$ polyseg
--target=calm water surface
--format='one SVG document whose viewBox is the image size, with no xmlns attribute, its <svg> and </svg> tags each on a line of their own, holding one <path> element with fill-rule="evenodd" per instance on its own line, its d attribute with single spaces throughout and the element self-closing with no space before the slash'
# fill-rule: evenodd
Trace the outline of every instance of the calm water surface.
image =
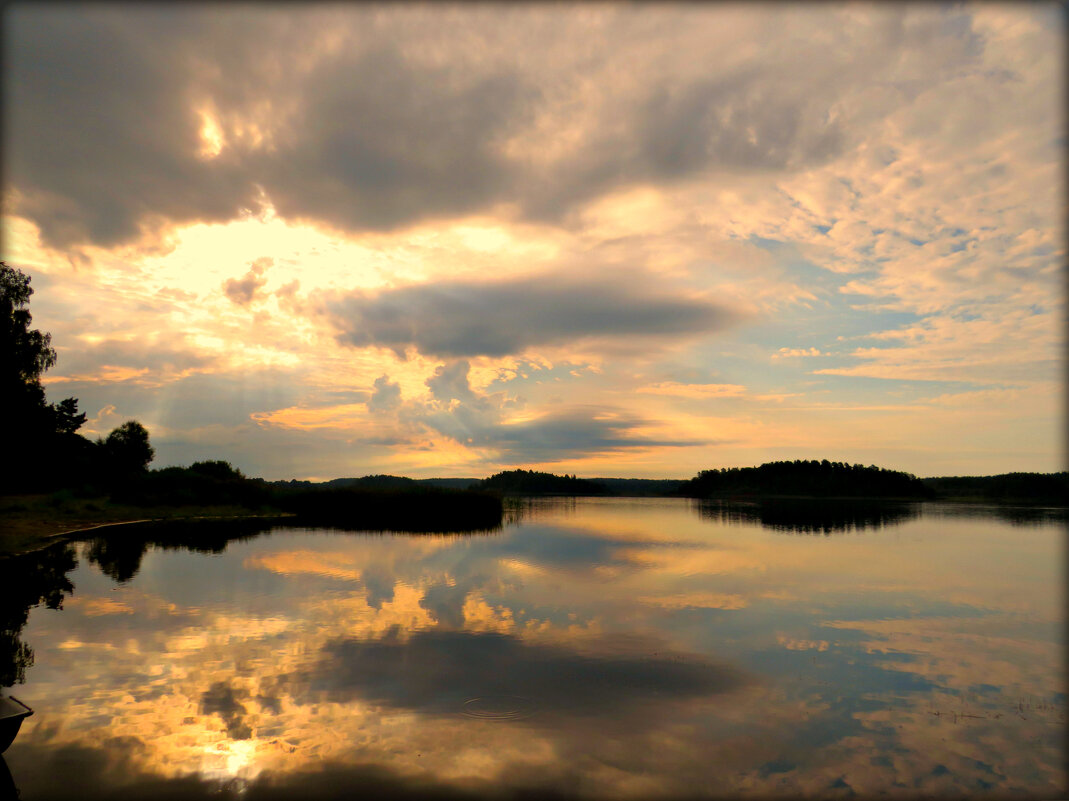
<svg viewBox="0 0 1069 801">
<path fill-rule="evenodd" d="M 459 536 L 369 534 L 291 529 L 214 532 L 198 551 L 121 536 L 63 546 L 2 569 L 36 572 L 5 590 L 9 683 L 22 664 L 25 681 L 11 691 L 36 710 L 4 757 L 0 780 L 25 799 L 80 797 L 489 797 L 521 791 L 554 792 L 562 797 L 635 798 L 917 795 L 1065 797 L 1064 524 L 932 504 L 878 510 L 720 507 L 673 499 L 583 499 L 522 503 L 498 532 Z"/>
</svg>

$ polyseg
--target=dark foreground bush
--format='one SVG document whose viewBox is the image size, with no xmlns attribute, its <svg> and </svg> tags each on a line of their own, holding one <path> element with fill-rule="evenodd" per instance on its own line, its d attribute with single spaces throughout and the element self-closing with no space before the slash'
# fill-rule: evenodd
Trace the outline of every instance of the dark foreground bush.
<svg viewBox="0 0 1069 801">
<path fill-rule="evenodd" d="M 170 467 L 132 475 L 117 484 L 111 492 L 111 497 L 114 502 L 140 506 L 239 506 L 255 509 L 270 505 L 274 494 L 263 480 L 247 478 L 225 461 L 196 462 L 188 468 Z"/>
</svg>

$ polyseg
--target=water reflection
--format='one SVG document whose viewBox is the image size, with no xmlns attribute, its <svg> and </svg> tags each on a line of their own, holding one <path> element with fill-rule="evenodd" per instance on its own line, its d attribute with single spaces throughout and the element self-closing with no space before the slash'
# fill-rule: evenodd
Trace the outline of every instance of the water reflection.
<svg viewBox="0 0 1069 801">
<path fill-rule="evenodd" d="M 547 514 L 558 519 L 565 516 L 573 516 L 579 507 L 579 503 L 589 503 L 592 499 L 569 496 L 556 496 L 534 497 L 512 496 L 503 499 L 504 509 L 504 519 L 506 524 L 514 525 L 525 520 L 534 519 Z"/>
<path fill-rule="evenodd" d="M 43 603 L 48 609 L 61 609 L 64 597 L 74 590 L 67 574 L 77 565 L 76 555 L 73 546 L 63 544 L 52 548 L 22 556 L 0 560 L 0 587 L 4 588 L 0 600 L 0 686 L 9 687 L 25 680 L 25 670 L 34 664 L 34 650 L 21 640 L 21 632 L 27 622 L 31 608 Z"/>
<path fill-rule="evenodd" d="M 286 676 L 287 691 L 299 703 L 308 698 L 342 702 L 358 699 L 415 710 L 423 714 L 456 715 L 473 699 L 487 697 L 526 699 L 541 717 L 572 716 L 610 718 L 619 726 L 621 716 L 639 715 L 647 725 L 679 705 L 735 690 L 747 681 L 741 671 L 716 664 L 700 654 L 677 652 L 654 638 L 586 642 L 584 651 L 544 642 L 529 642 L 515 635 L 490 632 L 423 631 L 403 639 L 397 627 L 380 639 L 343 639 L 327 642 L 318 661 L 306 673 Z M 640 725 L 638 717 L 628 725 Z"/>
<path fill-rule="evenodd" d="M 830 535 L 896 526 L 920 516 L 922 506 L 918 503 L 878 503 L 850 500 L 763 500 L 750 503 L 715 501 L 700 501 L 697 506 L 701 519 L 719 523 L 757 523 L 768 529 L 785 533 Z"/>
<path fill-rule="evenodd" d="M 150 547 L 175 550 L 180 549 L 200 553 L 222 553 L 230 542 L 246 540 L 268 532 L 277 527 L 280 521 L 251 519 L 231 520 L 170 521 L 130 524 L 103 529 L 103 534 L 88 540 L 87 560 L 98 565 L 103 573 L 120 583 L 125 583 L 137 575 L 143 557 Z"/>
<path fill-rule="evenodd" d="M 998 518 L 930 514 L 926 505 L 790 518 L 784 508 L 742 512 L 670 498 L 535 503 L 498 534 L 460 537 L 390 536 L 287 529 L 144 530 L 126 539 L 98 539 L 0 563 L 0 578 L 35 577 L 2 601 L 6 631 L 37 651 L 18 695 L 37 710 L 6 755 L 23 798 L 65 798 L 76 776 L 81 797 L 330 798 L 350 796 L 483 798 L 525 793 L 572 798 L 796 797 L 802 795 L 1059 795 L 1064 789 L 1063 529 L 1037 523 L 1025 535 Z M 784 530 L 806 533 L 867 532 L 865 537 L 783 537 Z"/>
<path fill-rule="evenodd" d="M 1069 507 L 1030 507 L 989 504 L 938 503 L 925 505 L 925 514 L 930 517 L 959 518 L 979 520 L 995 518 L 1014 526 L 1023 528 L 1048 526 L 1053 524 L 1065 526 L 1069 521 Z"/>
</svg>

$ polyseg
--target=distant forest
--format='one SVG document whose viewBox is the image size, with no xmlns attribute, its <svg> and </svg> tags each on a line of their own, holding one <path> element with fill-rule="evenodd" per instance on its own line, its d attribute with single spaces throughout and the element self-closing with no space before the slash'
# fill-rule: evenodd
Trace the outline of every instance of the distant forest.
<svg viewBox="0 0 1069 801">
<path fill-rule="evenodd" d="M 358 478 L 339 478 L 320 483 L 294 480 L 271 482 L 271 486 L 283 488 L 333 488 L 394 489 L 422 487 L 434 487 L 460 490 L 477 489 L 490 491 L 503 495 L 630 496 L 672 496 L 685 481 L 680 479 L 606 478 L 580 479 L 573 475 L 560 475 L 523 469 L 500 472 L 486 479 L 473 478 L 427 478 L 417 479 L 388 475 L 371 475 Z"/>
<path fill-rule="evenodd" d="M 923 483 L 936 493 L 937 497 L 964 501 L 1040 503 L 1063 506 L 1069 504 L 1069 472 L 1062 472 L 1046 474 L 1015 472 L 992 476 L 939 477 L 922 479 Z"/>
<path fill-rule="evenodd" d="M 730 496 L 783 496 L 905 498 L 927 499 L 935 497 L 935 492 L 914 475 L 873 466 L 853 465 L 841 462 L 795 460 L 765 463 L 757 467 L 730 468 L 703 471 L 680 487 L 679 493 L 689 497 L 706 498 Z"/>
<path fill-rule="evenodd" d="M 1069 501 L 1069 473 L 1013 473 L 995 476 L 920 478 L 908 473 L 871 466 L 823 460 L 772 461 L 756 467 L 729 468 L 701 471 L 693 479 L 583 478 L 521 469 L 501 472 L 480 481 L 473 479 L 403 479 L 398 477 L 372 476 L 361 479 L 341 479 L 327 483 L 348 485 L 363 482 L 409 482 L 421 485 L 468 487 L 508 496 L 533 495 L 606 496 L 675 496 L 718 499 L 772 497 L 931 499 L 979 502 L 1066 505 Z"/>
<path fill-rule="evenodd" d="M 319 482 L 291 480 L 270 482 L 246 476 L 224 461 L 204 461 L 185 467 L 171 467 L 131 474 L 110 492 L 116 502 L 144 506 L 235 505 L 262 511 L 273 509 L 297 514 L 311 522 L 312 518 L 344 520 L 346 504 L 361 508 L 366 523 L 382 527 L 393 513 L 400 528 L 419 529 L 424 523 L 415 510 L 435 507 L 442 512 L 460 502 L 450 496 L 464 496 L 472 509 L 486 509 L 487 498 L 515 496 L 657 496 L 722 500 L 766 498 L 863 498 L 1033 504 L 1066 506 L 1069 498 L 1069 473 L 1015 473 L 997 476 L 924 478 L 874 466 L 815 460 L 769 462 L 759 466 L 701 471 L 691 480 L 606 478 L 592 479 L 522 469 L 500 472 L 485 479 L 414 479 L 400 476 L 376 475 Z M 481 528 L 492 511 L 477 513 L 470 527 Z"/>
<path fill-rule="evenodd" d="M 593 496 L 610 494 L 604 485 L 586 479 L 580 479 L 573 475 L 560 476 L 549 473 L 524 470 L 520 469 L 498 473 L 480 482 L 477 486 L 481 489 L 495 492 L 506 495 L 566 495 Z"/>
</svg>

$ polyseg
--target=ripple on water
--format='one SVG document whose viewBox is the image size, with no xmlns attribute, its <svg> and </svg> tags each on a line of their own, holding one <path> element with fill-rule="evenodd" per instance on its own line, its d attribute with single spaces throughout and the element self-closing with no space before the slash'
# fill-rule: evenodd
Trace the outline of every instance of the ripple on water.
<svg viewBox="0 0 1069 801">
<path fill-rule="evenodd" d="M 525 719 L 534 715 L 537 711 L 537 705 L 533 700 L 518 696 L 508 695 L 492 695 L 472 698 L 464 703 L 461 712 L 464 716 L 475 719 L 504 721 Z"/>
</svg>

